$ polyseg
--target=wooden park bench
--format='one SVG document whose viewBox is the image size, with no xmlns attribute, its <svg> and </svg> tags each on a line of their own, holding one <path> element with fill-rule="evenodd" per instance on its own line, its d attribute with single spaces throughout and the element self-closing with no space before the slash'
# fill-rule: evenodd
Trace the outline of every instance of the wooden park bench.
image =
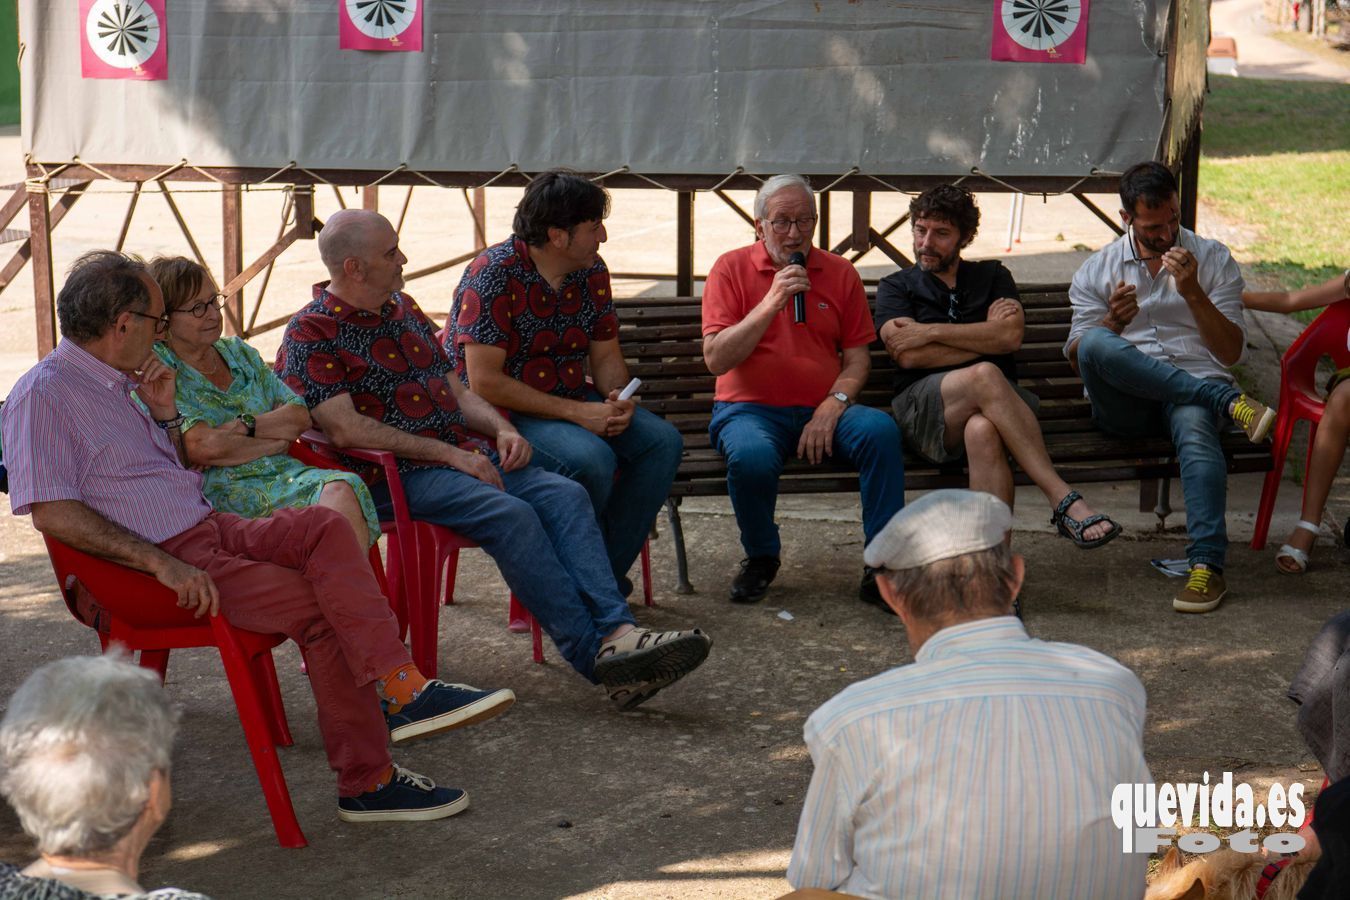
<svg viewBox="0 0 1350 900">
<path fill-rule="evenodd" d="M 1061 352 L 1072 319 L 1066 284 L 1033 284 L 1020 287 L 1026 318 L 1024 345 L 1016 355 L 1020 383 L 1041 398 L 1039 419 L 1052 462 L 1068 483 L 1141 480 L 1140 510 L 1154 510 L 1162 519 L 1169 513 L 1168 484 L 1179 472 L 1169 438 L 1125 439 L 1105 435 L 1093 426 L 1081 382 Z M 684 438 L 684 453 L 667 505 L 676 550 L 679 593 L 692 593 L 678 505 L 685 496 L 727 495 L 726 466 L 708 437 L 715 381 L 702 359 L 700 300 L 692 297 L 617 299 L 621 343 L 632 374 L 642 379 L 641 404 L 676 425 Z M 832 461 L 813 466 L 791 458 L 780 479 L 780 494 L 857 492 L 857 474 Z M 965 465 L 937 466 L 906 452 L 906 490 L 966 486 Z M 1268 471 L 1273 464 L 1268 448 L 1251 444 L 1240 431 L 1232 430 L 1222 437 L 1229 473 Z M 872 373 L 857 402 L 889 411 L 893 370 L 879 342 L 872 349 Z M 1030 484 L 1024 473 L 1014 468 L 1017 484 Z"/>
</svg>

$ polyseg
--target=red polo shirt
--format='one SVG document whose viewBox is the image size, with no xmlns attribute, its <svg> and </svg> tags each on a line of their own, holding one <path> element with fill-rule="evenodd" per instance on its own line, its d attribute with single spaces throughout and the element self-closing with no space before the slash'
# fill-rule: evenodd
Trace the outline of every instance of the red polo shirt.
<svg viewBox="0 0 1350 900">
<path fill-rule="evenodd" d="M 806 325 L 795 325 L 791 301 L 779 312 L 751 354 L 735 368 L 716 379 L 715 400 L 731 402 L 752 402 L 777 406 L 816 406 L 824 400 L 842 369 L 841 350 L 870 344 L 876 337 L 861 278 L 848 260 L 817 247 L 811 248 L 806 265 L 811 287 L 806 296 Z M 754 244 L 721 255 L 709 273 L 702 298 L 702 330 L 705 337 L 739 323 L 767 295 L 776 270 L 761 240 Z"/>
</svg>

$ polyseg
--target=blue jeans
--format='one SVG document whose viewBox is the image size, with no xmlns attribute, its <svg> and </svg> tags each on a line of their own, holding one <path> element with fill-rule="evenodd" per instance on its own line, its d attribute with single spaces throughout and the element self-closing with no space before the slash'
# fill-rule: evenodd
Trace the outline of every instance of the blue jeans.
<svg viewBox="0 0 1350 900">
<path fill-rule="evenodd" d="M 614 437 L 600 437 L 573 423 L 514 414 L 511 421 L 534 448 L 533 465 L 577 481 L 589 495 L 616 579 L 626 576 L 647 538 L 653 522 L 666 499 L 682 455 L 683 441 L 676 427 L 639 406 L 625 431 Z M 588 399 L 600 400 L 598 393 Z"/>
<path fill-rule="evenodd" d="M 814 413 L 813 407 L 780 407 L 744 402 L 715 402 L 709 429 L 713 444 L 727 460 L 728 488 L 746 556 L 778 556 L 782 546 L 774 520 L 779 476 L 789 455 L 795 455 L 801 432 Z M 899 430 L 891 416 L 879 410 L 857 405 L 849 407 L 838 420 L 833 439 L 834 456 L 859 470 L 865 540 L 870 541 L 904 505 L 904 469 Z"/>
<path fill-rule="evenodd" d="M 447 526 L 479 544 L 495 561 L 509 587 L 540 624 L 573 669 L 594 683 L 593 663 L 603 637 L 622 624 L 635 621 L 610 572 L 601 537 L 581 486 L 565 478 L 531 466 L 502 475 L 505 492 L 453 468 L 418 469 L 401 476 L 412 518 Z M 393 517 L 387 484 L 381 483 L 371 489 L 382 519 Z"/>
<path fill-rule="evenodd" d="M 1188 546 L 1186 555 L 1191 563 L 1204 563 L 1222 570 L 1228 544 L 1225 519 L 1227 466 L 1220 445 L 1220 422 L 1227 418 L 1228 407 L 1241 392 L 1220 379 L 1199 379 L 1168 363 L 1153 359 L 1104 326 L 1087 331 L 1078 344 L 1078 366 L 1090 400 L 1094 423 L 1103 430 L 1124 437 L 1139 437 L 1170 433 L 1177 454 L 1187 515 Z"/>
</svg>

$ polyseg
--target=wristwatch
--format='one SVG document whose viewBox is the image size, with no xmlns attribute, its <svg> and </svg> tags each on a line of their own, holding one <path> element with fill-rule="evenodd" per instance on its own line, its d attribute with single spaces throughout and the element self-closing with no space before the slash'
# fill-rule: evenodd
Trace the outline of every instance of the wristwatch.
<svg viewBox="0 0 1350 900">
<path fill-rule="evenodd" d="M 841 391 L 831 392 L 831 396 L 843 404 L 846 408 L 852 405 L 852 401 L 847 394 Z"/>
<path fill-rule="evenodd" d="M 256 427 L 256 419 L 253 415 L 245 413 L 237 416 L 238 421 L 245 425 L 246 429 L 246 436 L 251 438 L 255 437 Z"/>
</svg>

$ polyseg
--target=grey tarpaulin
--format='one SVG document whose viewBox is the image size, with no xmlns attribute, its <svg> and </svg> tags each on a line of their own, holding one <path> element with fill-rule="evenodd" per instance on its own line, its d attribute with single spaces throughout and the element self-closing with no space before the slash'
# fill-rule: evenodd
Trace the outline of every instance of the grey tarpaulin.
<svg viewBox="0 0 1350 900">
<path fill-rule="evenodd" d="M 654 0 L 436 0 L 424 3 L 424 53 L 340 51 L 336 0 L 169 0 L 167 81 L 82 80 L 80 70 L 78 2 L 21 0 L 23 144 L 35 160 L 175 164 L 183 158 L 198 166 L 285 166 L 387 170 L 402 163 L 421 170 L 498 171 L 513 163 L 530 173 L 559 163 L 598 173 L 629 166 L 635 172 L 717 175 L 741 166 L 751 173 L 797 171 L 932 175 L 964 174 L 975 166 L 992 175 L 1086 175 L 1094 169 L 1117 171 L 1156 152 L 1164 125 L 1168 0 L 1098 0 L 1091 5 L 1086 65 L 1005 63 L 989 61 L 993 0 L 745 0 L 741 2 Z"/>
</svg>

